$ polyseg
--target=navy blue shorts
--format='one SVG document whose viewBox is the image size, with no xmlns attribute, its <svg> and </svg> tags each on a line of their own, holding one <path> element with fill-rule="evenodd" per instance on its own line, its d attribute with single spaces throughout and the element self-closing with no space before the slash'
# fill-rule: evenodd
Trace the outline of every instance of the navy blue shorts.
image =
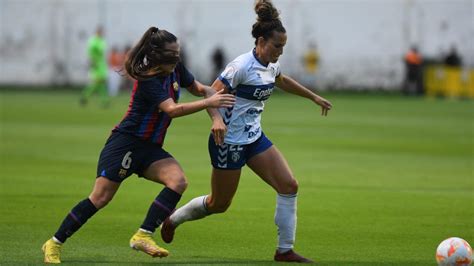
<svg viewBox="0 0 474 266">
<path fill-rule="evenodd" d="M 267 138 L 262 131 L 262 135 L 255 142 L 245 145 L 240 145 L 224 144 L 220 146 L 216 145 L 212 134 L 210 135 L 208 143 L 208 147 L 211 160 L 213 167 L 219 169 L 238 169 L 242 168 L 251 157 L 258 154 L 263 152 L 269 148 L 273 145 L 271 141 Z"/>
<path fill-rule="evenodd" d="M 140 138 L 130 135 L 117 132 L 113 132 L 108 139 L 100 155 L 97 171 L 97 177 L 102 176 L 112 181 L 121 182 L 134 173 L 140 176 L 143 176 L 143 172 L 154 162 L 163 159 L 173 157 L 169 153 L 164 150 L 161 146 L 153 143 L 142 140 Z"/>
</svg>

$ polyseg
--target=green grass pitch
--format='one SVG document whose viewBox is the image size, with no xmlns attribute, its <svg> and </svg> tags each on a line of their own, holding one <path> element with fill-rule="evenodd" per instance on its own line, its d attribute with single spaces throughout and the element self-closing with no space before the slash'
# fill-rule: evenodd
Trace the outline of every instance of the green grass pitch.
<svg viewBox="0 0 474 266">
<path fill-rule="evenodd" d="M 263 118 L 263 130 L 284 154 L 300 184 L 298 203 L 298 221 L 296 251 L 324 265 L 435 265 L 435 249 L 442 239 L 458 235 L 474 245 L 474 102 L 409 98 L 397 96 L 322 94 L 335 104 L 328 117 L 321 117 L 319 108 L 304 99 L 277 92 L 267 103 Z M 0 265 L 42 264 L 41 244 L 52 235 L 71 208 L 90 193 L 94 180 L 98 155 L 113 126 L 120 121 L 128 106 L 128 96 L 116 97 L 110 109 L 101 109 L 97 99 L 84 108 L 79 107 L 77 92 L 23 92 L 1 91 L 0 196 Z M 237 194 L 228 212 L 180 226 L 173 244 L 163 246 L 172 252 L 168 258 L 154 259 L 128 248 L 128 240 L 141 223 L 148 207 L 163 186 L 132 176 L 125 181 L 112 202 L 95 216 L 64 245 L 62 256 L 63 263 L 75 265 L 153 264 L 271 264 L 276 242 L 276 227 L 273 220 L 276 195 L 273 190 L 246 168 L 243 172 Z M 207 152 L 207 141 L 210 123 L 206 113 L 203 112 L 174 120 L 164 146 L 182 165 L 190 181 L 179 207 L 192 198 L 209 192 L 210 165 Z M 190 101 L 192 96 L 185 96 L 183 101 Z"/>
</svg>

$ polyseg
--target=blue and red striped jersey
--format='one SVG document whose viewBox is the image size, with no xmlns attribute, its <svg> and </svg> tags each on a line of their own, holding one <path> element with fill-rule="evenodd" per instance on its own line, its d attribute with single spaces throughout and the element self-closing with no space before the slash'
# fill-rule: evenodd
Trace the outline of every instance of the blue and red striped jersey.
<svg viewBox="0 0 474 266">
<path fill-rule="evenodd" d="M 135 82 L 127 112 L 121 122 L 115 127 L 113 131 L 134 135 L 144 140 L 161 145 L 163 144 L 167 129 L 171 123 L 171 119 L 166 112 L 161 111 L 159 108 L 160 103 L 170 98 L 178 102 L 180 94 L 180 87 L 186 88 L 192 85 L 194 81 L 194 76 L 179 62 L 173 73 L 165 77 L 155 77 L 145 80 Z"/>
</svg>

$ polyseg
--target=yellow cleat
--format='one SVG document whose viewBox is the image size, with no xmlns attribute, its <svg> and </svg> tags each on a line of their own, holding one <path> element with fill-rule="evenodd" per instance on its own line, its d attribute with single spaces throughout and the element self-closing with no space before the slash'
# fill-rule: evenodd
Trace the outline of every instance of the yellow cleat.
<svg viewBox="0 0 474 266">
<path fill-rule="evenodd" d="M 60 254 L 62 245 L 58 243 L 57 243 L 52 239 L 47 240 L 42 247 L 42 250 L 44 254 L 44 262 L 47 263 L 57 264 L 61 263 L 60 258 Z"/>
<path fill-rule="evenodd" d="M 141 251 L 146 253 L 153 257 L 165 257 L 169 255 L 169 253 L 166 249 L 159 247 L 153 239 L 152 234 L 138 230 L 132 237 L 130 240 L 130 247 L 138 251 Z"/>
</svg>

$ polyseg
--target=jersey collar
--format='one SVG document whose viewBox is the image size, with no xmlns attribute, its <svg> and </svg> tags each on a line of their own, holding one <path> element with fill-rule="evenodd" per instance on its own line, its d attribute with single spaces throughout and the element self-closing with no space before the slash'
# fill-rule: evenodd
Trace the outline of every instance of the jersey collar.
<svg viewBox="0 0 474 266">
<path fill-rule="evenodd" d="M 266 67 L 268 67 L 269 64 L 265 64 L 258 59 L 256 52 L 256 48 L 253 48 L 252 52 L 255 59 L 255 60 L 263 66 Z"/>
</svg>

